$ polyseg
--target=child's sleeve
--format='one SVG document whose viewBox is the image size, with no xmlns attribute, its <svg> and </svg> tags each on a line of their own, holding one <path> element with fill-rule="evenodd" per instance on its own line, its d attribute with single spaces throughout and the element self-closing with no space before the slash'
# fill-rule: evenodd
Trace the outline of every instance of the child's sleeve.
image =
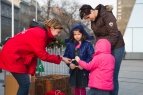
<svg viewBox="0 0 143 95">
<path fill-rule="evenodd" d="M 92 60 L 92 56 L 94 53 L 94 49 L 91 43 L 89 42 L 87 49 L 87 56 L 88 56 L 86 60 L 84 61 L 86 62 L 90 62 Z"/>
<path fill-rule="evenodd" d="M 68 44 L 65 50 L 63 57 L 69 58 L 69 44 Z M 66 65 L 69 67 L 69 64 Z"/>
<path fill-rule="evenodd" d="M 69 58 L 69 44 L 68 44 L 65 50 L 63 57 Z"/>
<path fill-rule="evenodd" d="M 98 66 L 98 62 L 99 64 L 98 60 L 99 61 L 97 57 L 94 57 L 91 61 L 87 63 L 87 62 L 80 60 L 78 63 L 80 66 L 87 70 L 92 70 L 97 68 Z"/>
</svg>

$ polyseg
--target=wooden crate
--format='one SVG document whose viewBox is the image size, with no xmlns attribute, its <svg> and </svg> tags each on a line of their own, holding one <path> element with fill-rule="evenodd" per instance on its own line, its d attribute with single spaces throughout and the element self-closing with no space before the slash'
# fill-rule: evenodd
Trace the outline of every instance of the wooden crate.
<svg viewBox="0 0 143 95">
<path fill-rule="evenodd" d="M 35 81 L 35 95 L 45 95 L 46 92 L 54 89 L 55 90 L 59 90 L 66 94 L 67 95 L 73 95 L 73 90 L 69 85 L 68 83 L 69 77 L 68 75 L 62 75 L 52 74 L 54 75 L 41 76 L 36 78 Z"/>
</svg>

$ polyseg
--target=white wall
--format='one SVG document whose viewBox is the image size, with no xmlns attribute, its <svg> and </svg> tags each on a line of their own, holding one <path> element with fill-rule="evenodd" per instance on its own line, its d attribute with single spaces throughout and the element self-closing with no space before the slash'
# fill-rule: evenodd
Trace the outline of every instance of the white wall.
<svg viewBox="0 0 143 95">
<path fill-rule="evenodd" d="M 143 52 L 143 0 L 136 0 L 136 2 L 132 11 L 127 27 L 125 31 L 124 37 L 125 43 L 125 51 L 128 52 Z"/>
<path fill-rule="evenodd" d="M 136 0 L 136 3 L 143 3 L 143 0 Z"/>
<path fill-rule="evenodd" d="M 135 4 L 133 10 L 132 11 L 132 15 L 131 13 L 130 19 L 128 23 L 128 26 L 126 27 L 143 27 L 143 3 L 141 4 Z M 143 1 L 143 0 L 142 0 L 142 1 Z"/>
<path fill-rule="evenodd" d="M 132 52 L 132 28 L 126 28 L 125 34 L 124 35 L 125 47 L 125 51 L 128 52 Z"/>
</svg>

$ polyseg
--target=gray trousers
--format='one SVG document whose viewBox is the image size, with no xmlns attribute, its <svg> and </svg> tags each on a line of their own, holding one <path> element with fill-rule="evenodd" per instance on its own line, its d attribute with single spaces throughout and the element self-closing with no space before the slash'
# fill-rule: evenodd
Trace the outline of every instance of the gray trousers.
<svg viewBox="0 0 143 95">
<path fill-rule="evenodd" d="M 110 91 L 99 90 L 99 89 L 94 88 L 90 88 L 88 92 L 87 91 L 87 95 L 110 95 Z"/>
</svg>

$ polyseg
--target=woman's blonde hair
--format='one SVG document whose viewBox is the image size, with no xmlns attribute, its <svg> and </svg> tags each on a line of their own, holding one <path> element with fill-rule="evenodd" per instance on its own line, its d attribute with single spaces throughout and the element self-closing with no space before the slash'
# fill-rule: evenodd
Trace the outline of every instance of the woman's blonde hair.
<svg viewBox="0 0 143 95">
<path fill-rule="evenodd" d="M 53 18 L 48 20 L 47 20 L 43 22 L 43 25 L 47 28 L 51 28 L 52 27 L 56 29 L 63 29 L 62 25 L 58 19 Z"/>
</svg>

